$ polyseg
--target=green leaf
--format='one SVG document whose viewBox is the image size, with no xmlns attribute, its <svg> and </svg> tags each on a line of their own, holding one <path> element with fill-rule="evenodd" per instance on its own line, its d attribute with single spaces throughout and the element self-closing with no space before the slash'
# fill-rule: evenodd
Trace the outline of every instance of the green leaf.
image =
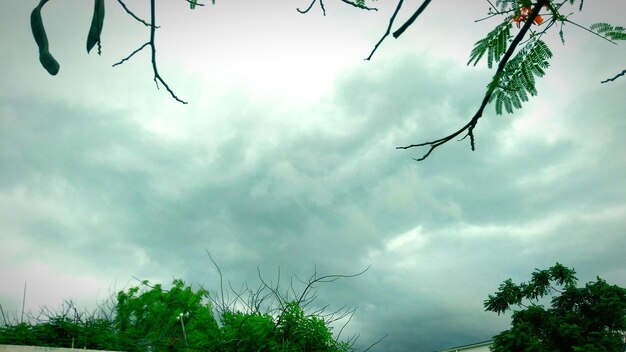
<svg viewBox="0 0 626 352">
<path fill-rule="evenodd" d="M 472 51 L 467 65 L 471 64 L 475 66 L 486 53 L 488 53 L 487 58 L 489 68 L 492 68 L 493 63 L 499 61 L 502 56 L 506 51 L 509 38 L 511 37 L 510 33 L 511 23 L 507 20 L 488 33 L 486 37 L 476 42 Z"/>
<path fill-rule="evenodd" d="M 528 101 L 528 95 L 533 96 L 537 95 L 536 82 L 536 77 L 541 77 L 545 74 L 545 70 L 549 65 L 549 60 L 552 56 L 552 53 L 544 42 L 538 39 L 532 39 L 506 64 L 502 76 L 497 80 L 495 76 L 493 82 L 499 81 L 490 100 L 495 100 L 496 104 L 495 106 L 496 114 L 502 114 L 502 107 L 507 113 L 511 113 L 516 109 L 521 108 L 523 102 Z"/>
<path fill-rule="evenodd" d="M 606 23 L 595 23 L 590 26 L 591 30 L 611 40 L 626 40 L 626 29 L 622 26 L 614 26 L 610 24 Z"/>
</svg>

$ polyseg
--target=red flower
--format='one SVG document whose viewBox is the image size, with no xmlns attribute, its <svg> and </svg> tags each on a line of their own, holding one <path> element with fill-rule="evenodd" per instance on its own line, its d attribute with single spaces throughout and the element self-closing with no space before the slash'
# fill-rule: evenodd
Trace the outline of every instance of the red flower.
<svg viewBox="0 0 626 352">
<path fill-rule="evenodd" d="M 522 7 L 519 11 L 519 15 L 512 17 L 512 21 L 516 23 L 517 27 L 520 28 L 521 23 L 527 21 L 529 15 L 532 10 L 530 7 Z M 537 15 L 534 20 L 533 22 L 537 25 L 539 25 L 543 22 L 543 18 L 539 15 Z"/>
</svg>

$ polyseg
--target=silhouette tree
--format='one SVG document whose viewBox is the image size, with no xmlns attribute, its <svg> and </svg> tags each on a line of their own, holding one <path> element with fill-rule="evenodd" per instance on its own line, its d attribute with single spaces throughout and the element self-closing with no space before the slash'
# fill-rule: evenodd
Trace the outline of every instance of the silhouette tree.
<svg viewBox="0 0 626 352">
<path fill-rule="evenodd" d="M 588 283 L 583 287 L 576 287 L 575 271 L 556 262 L 550 269 L 533 271 L 530 282 L 516 284 L 510 279 L 504 281 L 494 295 L 489 295 L 484 304 L 486 310 L 501 314 L 515 307 L 522 308 L 513 312 L 511 328 L 502 332 L 494 337 L 494 342 L 490 348 L 494 352 L 516 351 L 523 352 L 531 351 L 540 352 L 570 352 L 581 351 L 624 352 L 624 334 L 626 330 L 626 289 L 608 283 L 600 278 Z M 552 295 L 550 307 L 546 308 L 540 303 L 543 297 Z"/>
</svg>

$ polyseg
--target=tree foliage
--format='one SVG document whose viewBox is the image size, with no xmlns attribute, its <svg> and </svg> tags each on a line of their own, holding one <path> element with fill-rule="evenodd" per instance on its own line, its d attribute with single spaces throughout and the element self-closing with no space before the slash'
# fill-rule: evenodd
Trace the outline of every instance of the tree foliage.
<svg viewBox="0 0 626 352">
<path fill-rule="evenodd" d="M 583 29 L 611 43 L 626 38 L 624 27 L 611 25 L 603 22 L 594 24 L 587 28 L 574 22 L 569 18 L 572 13 L 565 15 L 571 6 L 577 7 L 578 11 L 582 11 L 584 0 L 556 0 L 496 0 L 495 5 L 488 1 L 491 6 L 486 17 L 480 21 L 500 17 L 500 23 L 482 39 L 476 42 L 469 58 L 468 64 L 476 65 L 486 55 L 488 68 L 492 68 L 497 61 L 497 69 L 489 83 L 479 108 L 466 124 L 456 131 L 444 137 L 431 141 L 397 147 L 397 149 L 406 149 L 426 147 L 427 151 L 417 160 L 424 160 L 437 148 L 455 139 L 470 139 L 471 150 L 475 150 L 475 129 L 489 103 L 495 102 L 495 112 L 499 115 L 505 111 L 511 113 L 522 107 L 522 103 L 528 101 L 530 96 L 537 96 L 536 79 L 544 76 L 549 65 L 549 60 L 553 55 L 551 50 L 541 38 L 553 28 L 559 28 L 559 35 L 565 44 L 563 28 L 567 23 Z M 519 29 L 516 35 L 512 34 L 513 24 Z M 622 73 L 602 83 L 613 80 L 625 73 Z"/>
<path fill-rule="evenodd" d="M 219 343 L 219 329 L 208 300 L 208 292 L 202 289 L 194 291 L 181 280 L 174 280 L 170 289 L 165 291 L 159 283 L 151 287 L 148 281 L 143 281 L 141 287 L 137 286 L 118 293 L 114 324 L 120 340 L 120 346 L 122 350 L 129 351 L 145 350 L 145 346 L 149 346 L 154 350 L 166 351 L 173 350 L 180 350 L 187 347 L 210 351 L 215 350 Z"/>
<path fill-rule="evenodd" d="M 70 347 L 103 350 L 118 350 L 117 336 L 113 325 L 111 311 L 103 306 L 93 311 L 79 310 L 72 301 L 66 301 L 59 310 L 52 310 L 46 307 L 42 308 L 38 316 L 31 317 L 27 322 L 21 321 L 4 321 L 4 325 L 0 327 L 0 344 L 33 345 L 56 347 Z"/>
<path fill-rule="evenodd" d="M 626 330 L 626 289 L 615 285 L 611 285 L 599 277 L 582 287 L 576 287 L 577 279 L 573 270 L 558 263 L 551 268 L 533 271 L 531 281 L 516 284 L 510 279 L 503 282 L 496 293 L 488 296 L 484 303 L 485 309 L 500 314 L 516 307 L 520 310 L 513 310 L 511 328 L 495 336 L 490 350 L 496 352 L 522 351 L 527 352 L 580 352 L 584 351 L 603 352 L 624 352 L 624 334 Z M 551 295 L 550 307 L 545 307 L 541 302 Z"/>
<path fill-rule="evenodd" d="M 314 289 L 317 284 L 360 275 L 330 275 L 318 276 L 316 271 L 307 281 L 303 281 L 304 289 L 298 293 L 291 279 L 290 287 L 283 291 L 279 280 L 274 284 L 269 283 L 259 275 L 261 282 L 259 288 L 238 290 L 230 289 L 235 299 L 229 300 L 223 287 L 220 283 L 220 294 L 211 294 L 204 288 L 194 289 L 178 279 L 173 280 L 171 287 L 166 290 L 159 284 L 142 281 L 140 285 L 120 291 L 97 310 L 91 312 L 81 311 L 70 301 L 58 312 L 44 308 L 38 317 L 32 317 L 31 321 L 11 324 L 7 322 L 0 329 L 0 344 L 30 345 L 144 352 L 195 351 L 213 351 L 217 352 L 246 351 L 343 352 L 357 350 L 354 346 L 357 336 L 340 341 L 341 330 L 335 335 L 331 324 L 345 318 L 349 322 L 355 310 L 342 308 L 333 312 L 326 312 L 324 308 L 314 308 L 313 302 L 317 296 Z"/>
</svg>

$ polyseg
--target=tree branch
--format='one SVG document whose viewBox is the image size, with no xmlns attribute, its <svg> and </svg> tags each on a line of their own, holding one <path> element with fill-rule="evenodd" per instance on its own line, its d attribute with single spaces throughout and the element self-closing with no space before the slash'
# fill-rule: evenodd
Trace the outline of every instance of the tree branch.
<svg viewBox="0 0 626 352">
<path fill-rule="evenodd" d="M 130 10 L 122 0 L 117 0 L 118 2 L 129 15 L 139 22 L 149 27 L 151 25 L 145 21 L 137 16 L 131 11 Z"/>
<path fill-rule="evenodd" d="M 118 62 L 112 65 L 112 67 L 114 67 L 118 65 L 120 65 L 126 61 L 127 61 L 133 56 L 147 46 L 150 45 L 150 42 L 147 42 L 145 43 L 125 58 L 124 58 Z"/>
<path fill-rule="evenodd" d="M 393 33 L 393 37 L 397 39 L 409 26 L 413 24 L 413 22 L 417 19 L 430 3 L 432 1 L 430 0 L 424 0 L 424 1 L 411 17 L 397 30 Z"/>
<path fill-rule="evenodd" d="M 342 278 L 350 278 L 359 276 L 366 272 L 370 267 L 368 266 L 367 268 L 358 273 L 349 275 L 344 275 L 338 274 L 328 275 L 317 277 L 317 271 L 312 275 L 307 284 L 305 288 L 297 301 L 300 304 L 305 298 L 308 292 L 313 286 L 316 283 L 321 282 L 323 283 L 336 281 Z"/>
<path fill-rule="evenodd" d="M 615 81 L 618 78 L 625 75 L 626 73 L 626 69 L 625 69 L 620 73 L 611 78 L 609 78 L 605 80 L 601 81 L 602 84 L 607 83 L 611 81 Z"/>
<path fill-rule="evenodd" d="M 359 5 L 358 3 L 348 0 L 339 0 L 347 4 L 355 7 L 361 9 L 373 11 L 377 11 L 379 9 L 375 8 L 371 8 L 364 5 Z M 305 14 L 309 12 L 317 1 L 318 0 L 312 0 L 308 7 L 307 8 L 303 10 L 299 8 L 296 8 L 297 11 L 302 14 Z M 326 13 L 324 4 L 323 0 L 320 0 L 320 6 L 322 10 L 323 15 L 326 16 Z"/>
<path fill-rule="evenodd" d="M 432 141 L 404 146 L 395 147 L 398 149 L 405 149 L 428 146 L 429 150 L 421 157 L 414 160 L 419 161 L 424 160 L 438 147 L 448 142 L 465 132 L 467 133 L 460 140 L 470 137 L 471 150 L 475 150 L 474 136 L 473 132 L 477 124 L 490 100 L 491 97 L 501 78 L 507 63 L 513 54 L 516 48 L 529 30 L 540 10 L 550 0 L 539 0 L 534 6 L 525 23 L 517 35 L 510 44 L 506 52 L 499 63 L 498 67 L 478 110 L 469 122 L 464 126 L 455 132 L 445 137 Z"/>
<path fill-rule="evenodd" d="M 388 26 L 386 31 L 380 39 L 376 44 L 370 54 L 365 60 L 371 60 L 372 57 L 378 48 L 381 44 L 391 32 L 391 27 L 392 27 L 396 17 L 403 4 L 403 0 L 399 0 L 395 10 L 391 17 L 390 18 Z"/>
<path fill-rule="evenodd" d="M 371 8 L 364 5 L 360 5 L 354 2 L 347 0 L 339 0 L 341 1 L 352 6 L 362 9 L 370 11 L 378 11 L 378 9 L 376 8 Z"/>
<path fill-rule="evenodd" d="M 397 30 L 393 33 L 393 37 L 397 39 L 419 16 L 426 8 L 430 4 L 431 0 L 424 0 L 424 1 L 411 17 Z M 372 51 L 366 60 L 370 60 L 375 52 L 382 43 L 390 33 L 394 22 L 397 15 L 399 11 L 403 4 L 403 0 L 399 0 L 396 8 L 390 19 L 389 24 L 386 31 L 378 42 L 374 47 Z"/>
<path fill-rule="evenodd" d="M 310 11 L 311 9 L 314 5 L 317 0 L 312 0 L 312 1 L 309 6 L 304 10 L 299 9 L 301 8 L 296 8 L 296 9 L 299 13 L 304 14 Z M 322 6 L 323 14 L 325 17 L 325 11 L 322 2 Z"/>
<path fill-rule="evenodd" d="M 158 71 L 156 60 L 155 32 L 156 28 L 155 21 L 155 0 L 151 0 L 151 16 L 150 37 L 151 59 L 154 75 L 153 81 L 154 80 L 158 89 L 158 82 L 161 82 L 166 89 L 174 99 L 183 104 L 187 104 L 187 102 L 182 100 L 178 97 L 175 94 L 169 86 L 163 79 L 160 75 Z"/>
<path fill-rule="evenodd" d="M 118 0 L 121 6 L 125 9 L 127 13 L 140 22 L 149 26 L 150 28 L 150 40 L 134 51 L 129 55 L 113 65 L 113 67 L 120 65 L 127 61 L 147 46 L 150 46 L 151 52 L 151 62 L 154 75 L 153 79 L 158 89 L 159 89 L 159 83 L 161 83 L 175 100 L 183 104 L 187 104 L 187 102 L 179 98 L 173 91 L 161 76 L 158 71 L 156 60 L 156 50 L 155 33 L 158 26 L 156 26 L 156 21 L 155 0 L 151 0 L 150 5 L 151 5 L 150 12 L 150 25 L 132 13 L 125 5 L 122 0 Z"/>
</svg>

